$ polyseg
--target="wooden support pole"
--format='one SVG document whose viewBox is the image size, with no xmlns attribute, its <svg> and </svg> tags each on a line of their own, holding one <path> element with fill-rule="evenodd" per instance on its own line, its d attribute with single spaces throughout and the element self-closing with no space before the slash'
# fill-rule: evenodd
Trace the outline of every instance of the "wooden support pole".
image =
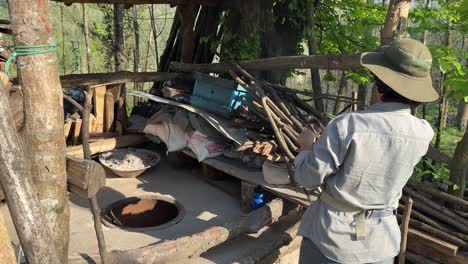
<svg viewBox="0 0 468 264">
<path fill-rule="evenodd" d="M 40 264 L 45 263 L 58 264 L 63 262 L 59 261 L 58 252 L 55 247 L 50 246 L 54 244 L 50 230 L 45 218 L 31 178 L 30 161 L 26 158 L 25 151 L 20 147 L 24 145 L 17 133 L 9 107 L 6 92 L 0 87 L 0 130 L 0 184 L 7 199 L 8 207 L 21 244 L 29 263 L 34 264 Z"/>
<path fill-rule="evenodd" d="M 187 1 L 187 4 L 183 4 L 178 7 L 179 15 L 181 26 L 182 38 L 181 61 L 185 63 L 192 63 L 193 59 L 193 55 L 195 46 L 194 39 L 194 29 L 193 31 L 195 16 L 195 6 L 191 3 Z"/>
<path fill-rule="evenodd" d="M 232 223 L 228 223 L 222 226 L 215 226 L 199 233 L 152 245 L 125 252 L 115 251 L 111 253 L 113 259 L 118 259 L 122 263 L 146 264 L 153 263 L 163 263 L 168 260 L 176 258 L 190 258 L 198 256 L 205 252 L 209 249 L 236 237 L 245 234 L 258 232 L 265 225 L 277 222 L 283 214 L 283 201 L 280 199 L 275 199 L 266 205 L 252 212 L 240 222 Z"/>
<path fill-rule="evenodd" d="M 44 246 L 57 249 L 60 263 L 66 263 L 68 256 L 69 230 L 69 214 L 68 197 L 66 187 L 67 181 L 65 163 L 65 155 L 63 103 L 62 89 L 60 83 L 57 62 L 57 56 L 55 52 L 50 53 L 22 56 L 17 57 L 17 63 L 20 83 L 24 97 L 25 125 L 25 142 L 28 147 L 27 153 L 31 160 L 31 169 L 21 176 L 31 175 L 36 189 L 32 194 L 37 194 L 47 221 L 41 225 L 42 230 L 48 227 L 52 230 L 54 243 L 44 243 Z M 55 45 L 50 15 L 50 1 L 46 0 L 39 1 L 35 0 L 11 0 L 8 5 L 15 46 Z M 46 260 L 40 263 L 48 263 Z"/>
<path fill-rule="evenodd" d="M 400 264 L 404 264 L 405 262 L 405 257 L 407 241 L 408 231 L 411 213 L 413 202 L 412 198 L 409 195 L 406 200 L 403 217 L 401 227 L 402 238 L 401 241 L 400 252 L 398 256 L 398 263 Z"/>
<path fill-rule="evenodd" d="M 336 70 L 351 69 L 358 69 L 363 68 L 360 62 L 360 54 L 355 54 L 351 55 L 324 55 L 302 56 L 283 56 L 237 62 L 241 67 L 248 71 L 262 71 L 279 70 L 302 69 L 308 69 L 312 68 Z M 226 62 L 203 64 L 192 64 L 176 62 L 171 62 L 170 69 L 174 71 L 187 72 L 193 72 L 191 71 L 210 73 L 226 73 L 232 69 L 232 63 Z"/>
<path fill-rule="evenodd" d="M 125 83 L 132 82 L 156 82 L 167 81 L 172 80 L 178 78 L 182 78 L 186 79 L 190 76 L 183 74 L 178 73 L 158 72 L 136 72 L 120 71 L 122 72 L 102 73 L 80 74 L 76 74 L 64 75 L 60 77 L 60 80 L 63 88 L 70 88 L 78 86 L 93 86 Z"/>
<path fill-rule="evenodd" d="M 126 147 L 139 145 L 147 142 L 150 140 L 146 136 L 137 134 L 131 134 L 123 136 L 114 138 L 98 140 L 94 142 L 90 143 L 91 155 L 92 155 L 112 150 L 117 148 L 121 148 Z M 67 147 L 65 154 L 83 158 L 83 149 L 81 145 L 77 146 Z"/>
<path fill-rule="evenodd" d="M 241 194 L 240 205 L 240 209 L 242 213 L 249 213 L 251 212 L 253 208 L 253 204 L 255 189 L 258 185 L 251 184 L 244 181 L 242 181 L 241 184 Z"/>
<path fill-rule="evenodd" d="M 89 198 L 91 209 L 93 216 L 95 230 L 98 242 L 99 250 L 101 258 L 102 264 L 106 264 L 109 263 L 107 253 L 105 240 L 101 222 L 101 216 L 99 206 L 97 200 L 96 195 L 94 195 Z M 89 140 L 90 138 L 89 133 L 89 129 L 91 106 L 92 103 L 91 100 L 92 97 L 88 89 L 85 93 L 85 101 L 83 115 L 82 143 L 84 156 L 84 159 L 91 162 L 91 152 Z M 90 175 L 90 177 L 94 177 L 94 175 Z"/>
</svg>

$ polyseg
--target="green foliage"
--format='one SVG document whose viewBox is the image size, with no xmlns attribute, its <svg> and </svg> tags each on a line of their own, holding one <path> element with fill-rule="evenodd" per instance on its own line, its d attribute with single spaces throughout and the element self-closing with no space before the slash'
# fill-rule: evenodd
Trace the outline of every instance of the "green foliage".
<svg viewBox="0 0 468 264">
<path fill-rule="evenodd" d="M 247 36 L 241 36 L 238 34 L 233 34 L 229 32 L 225 32 L 223 37 L 225 42 L 227 42 L 231 45 L 225 45 L 223 49 L 223 59 L 235 61 L 240 60 L 249 60 L 253 59 L 258 58 L 261 50 L 260 45 L 260 35 L 258 32 Z"/>
</svg>

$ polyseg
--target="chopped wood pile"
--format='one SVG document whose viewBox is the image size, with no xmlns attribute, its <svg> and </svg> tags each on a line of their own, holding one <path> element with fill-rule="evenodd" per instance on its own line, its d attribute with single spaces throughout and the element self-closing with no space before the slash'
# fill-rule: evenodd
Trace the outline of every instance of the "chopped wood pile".
<svg viewBox="0 0 468 264">
<path fill-rule="evenodd" d="M 121 94 L 122 84 L 112 84 L 110 85 L 101 85 L 92 88 L 92 93 L 93 107 L 89 122 L 89 132 L 92 141 L 102 138 L 114 137 L 120 135 L 122 135 L 127 125 L 127 118 L 126 107 L 124 102 L 124 98 Z M 65 120 L 64 124 L 65 140 L 68 145 L 77 145 L 81 143 L 81 136 L 83 108 L 82 103 L 68 95 L 64 93 L 64 98 L 74 109 L 72 110 L 73 114 L 69 113 Z"/>
<path fill-rule="evenodd" d="M 414 263 L 468 263 L 468 201 L 451 195 L 436 189 L 427 184 L 408 184 L 404 189 L 403 201 L 409 195 L 413 200 L 413 206 L 409 223 L 407 252 L 407 258 Z M 403 217 L 402 214 L 405 204 L 401 203 L 397 217 L 401 221 Z"/>
</svg>

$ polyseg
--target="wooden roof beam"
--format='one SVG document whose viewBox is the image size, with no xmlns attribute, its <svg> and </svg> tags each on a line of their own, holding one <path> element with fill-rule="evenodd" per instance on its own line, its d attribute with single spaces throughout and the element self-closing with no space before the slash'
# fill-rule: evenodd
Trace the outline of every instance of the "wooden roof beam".
<svg viewBox="0 0 468 264">
<path fill-rule="evenodd" d="M 221 6 L 226 8 L 230 8 L 234 7 L 234 0 L 53 0 L 57 2 L 62 2 L 67 5 L 70 5 L 74 3 L 84 3 L 107 4 L 123 4 L 127 5 L 144 4 L 167 4 L 176 5 L 185 4 L 189 3 L 197 5 L 214 6 Z"/>
</svg>

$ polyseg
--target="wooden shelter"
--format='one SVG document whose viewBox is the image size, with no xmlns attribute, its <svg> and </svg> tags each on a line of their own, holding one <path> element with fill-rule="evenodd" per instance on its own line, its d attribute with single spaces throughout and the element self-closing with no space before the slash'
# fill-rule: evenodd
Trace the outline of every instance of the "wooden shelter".
<svg viewBox="0 0 468 264">
<path fill-rule="evenodd" d="M 251 87 L 262 82 L 247 72 L 286 71 L 293 69 L 335 69 L 340 70 L 361 68 L 360 54 L 338 55 L 280 56 L 236 62 L 238 72 L 233 72 L 233 62 L 212 63 L 215 52 L 205 44 L 200 44 L 200 35 L 206 31 L 217 31 L 217 24 L 208 25 L 208 18 L 220 19 L 215 14 L 221 10 L 230 9 L 245 10 L 246 6 L 256 6 L 269 1 L 219 0 L 55 0 L 64 4 L 87 3 L 111 4 L 128 7 L 140 4 L 168 4 L 177 6 L 176 16 L 157 72 L 137 72 L 91 73 L 59 76 L 56 63 L 43 63 L 56 60 L 53 53 L 40 55 L 42 63 L 28 55 L 18 59 L 18 63 L 26 63 L 35 67 L 20 67 L 21 77 L 17 84 L 23 87 L 24 100 L 13 100 L 11 95 L 9 104 L 14 114 L 0 118 L 0 132 L 9 136 L 1 142 L 11 147 L 12 152 L 0 149 L 2 160 L 1 166 L 10 168 L 4 171 L 12 176 L 9 181 L 4 177 L 0 177 L 17 230 L 27 230 L 18 234 L 30 263 L 65 263 L 67 258 L 68 234 L 67 227 L 66 184 L 67 180 L 70 191 L 90 199 L 94 215 L 101 256 L 104 263 L 117 263 L 121 260 L 149 263 L 161 260 L 169 260 L 177 255 L 185 257 L 196 257 L 210 248 L 242 234 L 258 231 L 263 225 L 279 222 L 293 224 L 274 245 L 268 245 L 267 252 L 259 252 L 245 263 L 253 263 L 272 256 L 271 251 L 297 249 L 296 232 L 300 213 L 293 211 L 283 216 L 283 201 L 306 207 L 318 198 L 294 184 L 281 186 L 266 183 L 261 171 L 249 169 L 240 162 L 220 157 L 202 161 L 206 174 L 221 171 L 242 180 L 242 203 L 248 212 L 254 190 L 258 186 L 282 199 L 274 200 L 264 208 L 253 212 L 241 223 L 229 223 L 224 226 L 211 228 L 196 234 L 127 252 L 107 252 L 100 228 L 98 204 L 92 199 L 105 183 L 105 173 L 100 165 L 90 159 L 92 155 L 117 148 L 138 145 L 148 141 L 145 137 L 127 132 L 126 92 L 122 85 L 137 82 L 161 83 L 166 81 L 191 79 L 191 72 L 219 73 L 230 74 L 238 83 Z M 10 1 L 11 29 L 17 45 L 38 45 L 52 42 L 48 8 L 34 0 Z M 458 248 L 466 248 L 466 234 L 459 236 L 449 229 L 443 235 L 450 243 L 426 235 L 408 226 L 411 222 L 408 211 L 403 217 L 407 220 L 408 248 L 419 255 L 409 253 L 408 258 L 420 260 L 425 251 L 421 245 L 437 248 L 429 258 L 434 259 L 444 257 L 461 264 L 467 257 L 458 255 Z M 393 0 L 390 5 L 383 31 L 382 44 L 387 43 L 395 37 L 401 19 L 408 16 L 409 1 Z M 73 116 L 63 124 L 62 107 L 62 88 L 66 89 L 80 87 L 85 90 L 86 100 L 83 106 L 65 95 L 65 99 L 79 108 L 80 115 Z M 279 117 L 266 116 L 266 120 L 282 121 L 293 128 L 300 127 L 303 120 L 290 118 L 293 114 L 278 114 L 290 110 L 265 104 L 263 109 L 274 108 Z M 25 125 L 27 133 L 26 138 L 32 147 L 32 163 L 26 156 L 16 130 Z M 326 124 L 330 118 L 310 105 L 296 100 L 294 105 L 302 106 L 301 111 L 305 109 L 318 120 Z M 55 196 L 61 213 L 56 215 L 49 213 L 57 208 L 47 207 L 46 195 Z M 432 159 L 448 163 L 450 159 L 432 148 L 428 154 Z M 25 10 L 33 10 L 34 21 L 47 20 L 39 27 L 24 17 L 30 14 Z M 0 96 L 5 113 L 10 113 L 4 90 Z M 294 146 L 294 142 L 288 142 L 297 132 L 285 135 L 285 145 Z M 27 174 L 33 172 L 33 183 L 17 175 Z M 288 89 L 279 85 L 266 84 L 267 89 Z M 40 210 L 41 206 L 52 223 L 47 224 Z M 24 117 L 18 109 L 22 109 L 25 102 L 27 106 Z M 55 158 L 46 161 L 53 165 L 45 164 L 44 157 L 50 158 L 53 153 Z M 195 157 L 193 152 L 184 150 L 186 156 Z M 23 165 L 18 168 L 10 167 L 14 163 Z M 456 225 L 466 222 L 457 218 Z M 458 204 L 467 205 L 458 199 L 454 201 Z M 237 74 L 243 70 L 244 74 L 241 79 Z M 432 213 L 436 205 L 431 204 L 433 208 L 426 210 Z M 67 148 L 62 139 L 71 143 Z M 37 134 L 49 136 L 45 140 Z M 357 105 L 356 100 L 352 100 L 351 105 Z M 40 198 L 35 196 L 36 188 Z M 45 115 L 38 118 L 37 113 Z"/>
</svg>

